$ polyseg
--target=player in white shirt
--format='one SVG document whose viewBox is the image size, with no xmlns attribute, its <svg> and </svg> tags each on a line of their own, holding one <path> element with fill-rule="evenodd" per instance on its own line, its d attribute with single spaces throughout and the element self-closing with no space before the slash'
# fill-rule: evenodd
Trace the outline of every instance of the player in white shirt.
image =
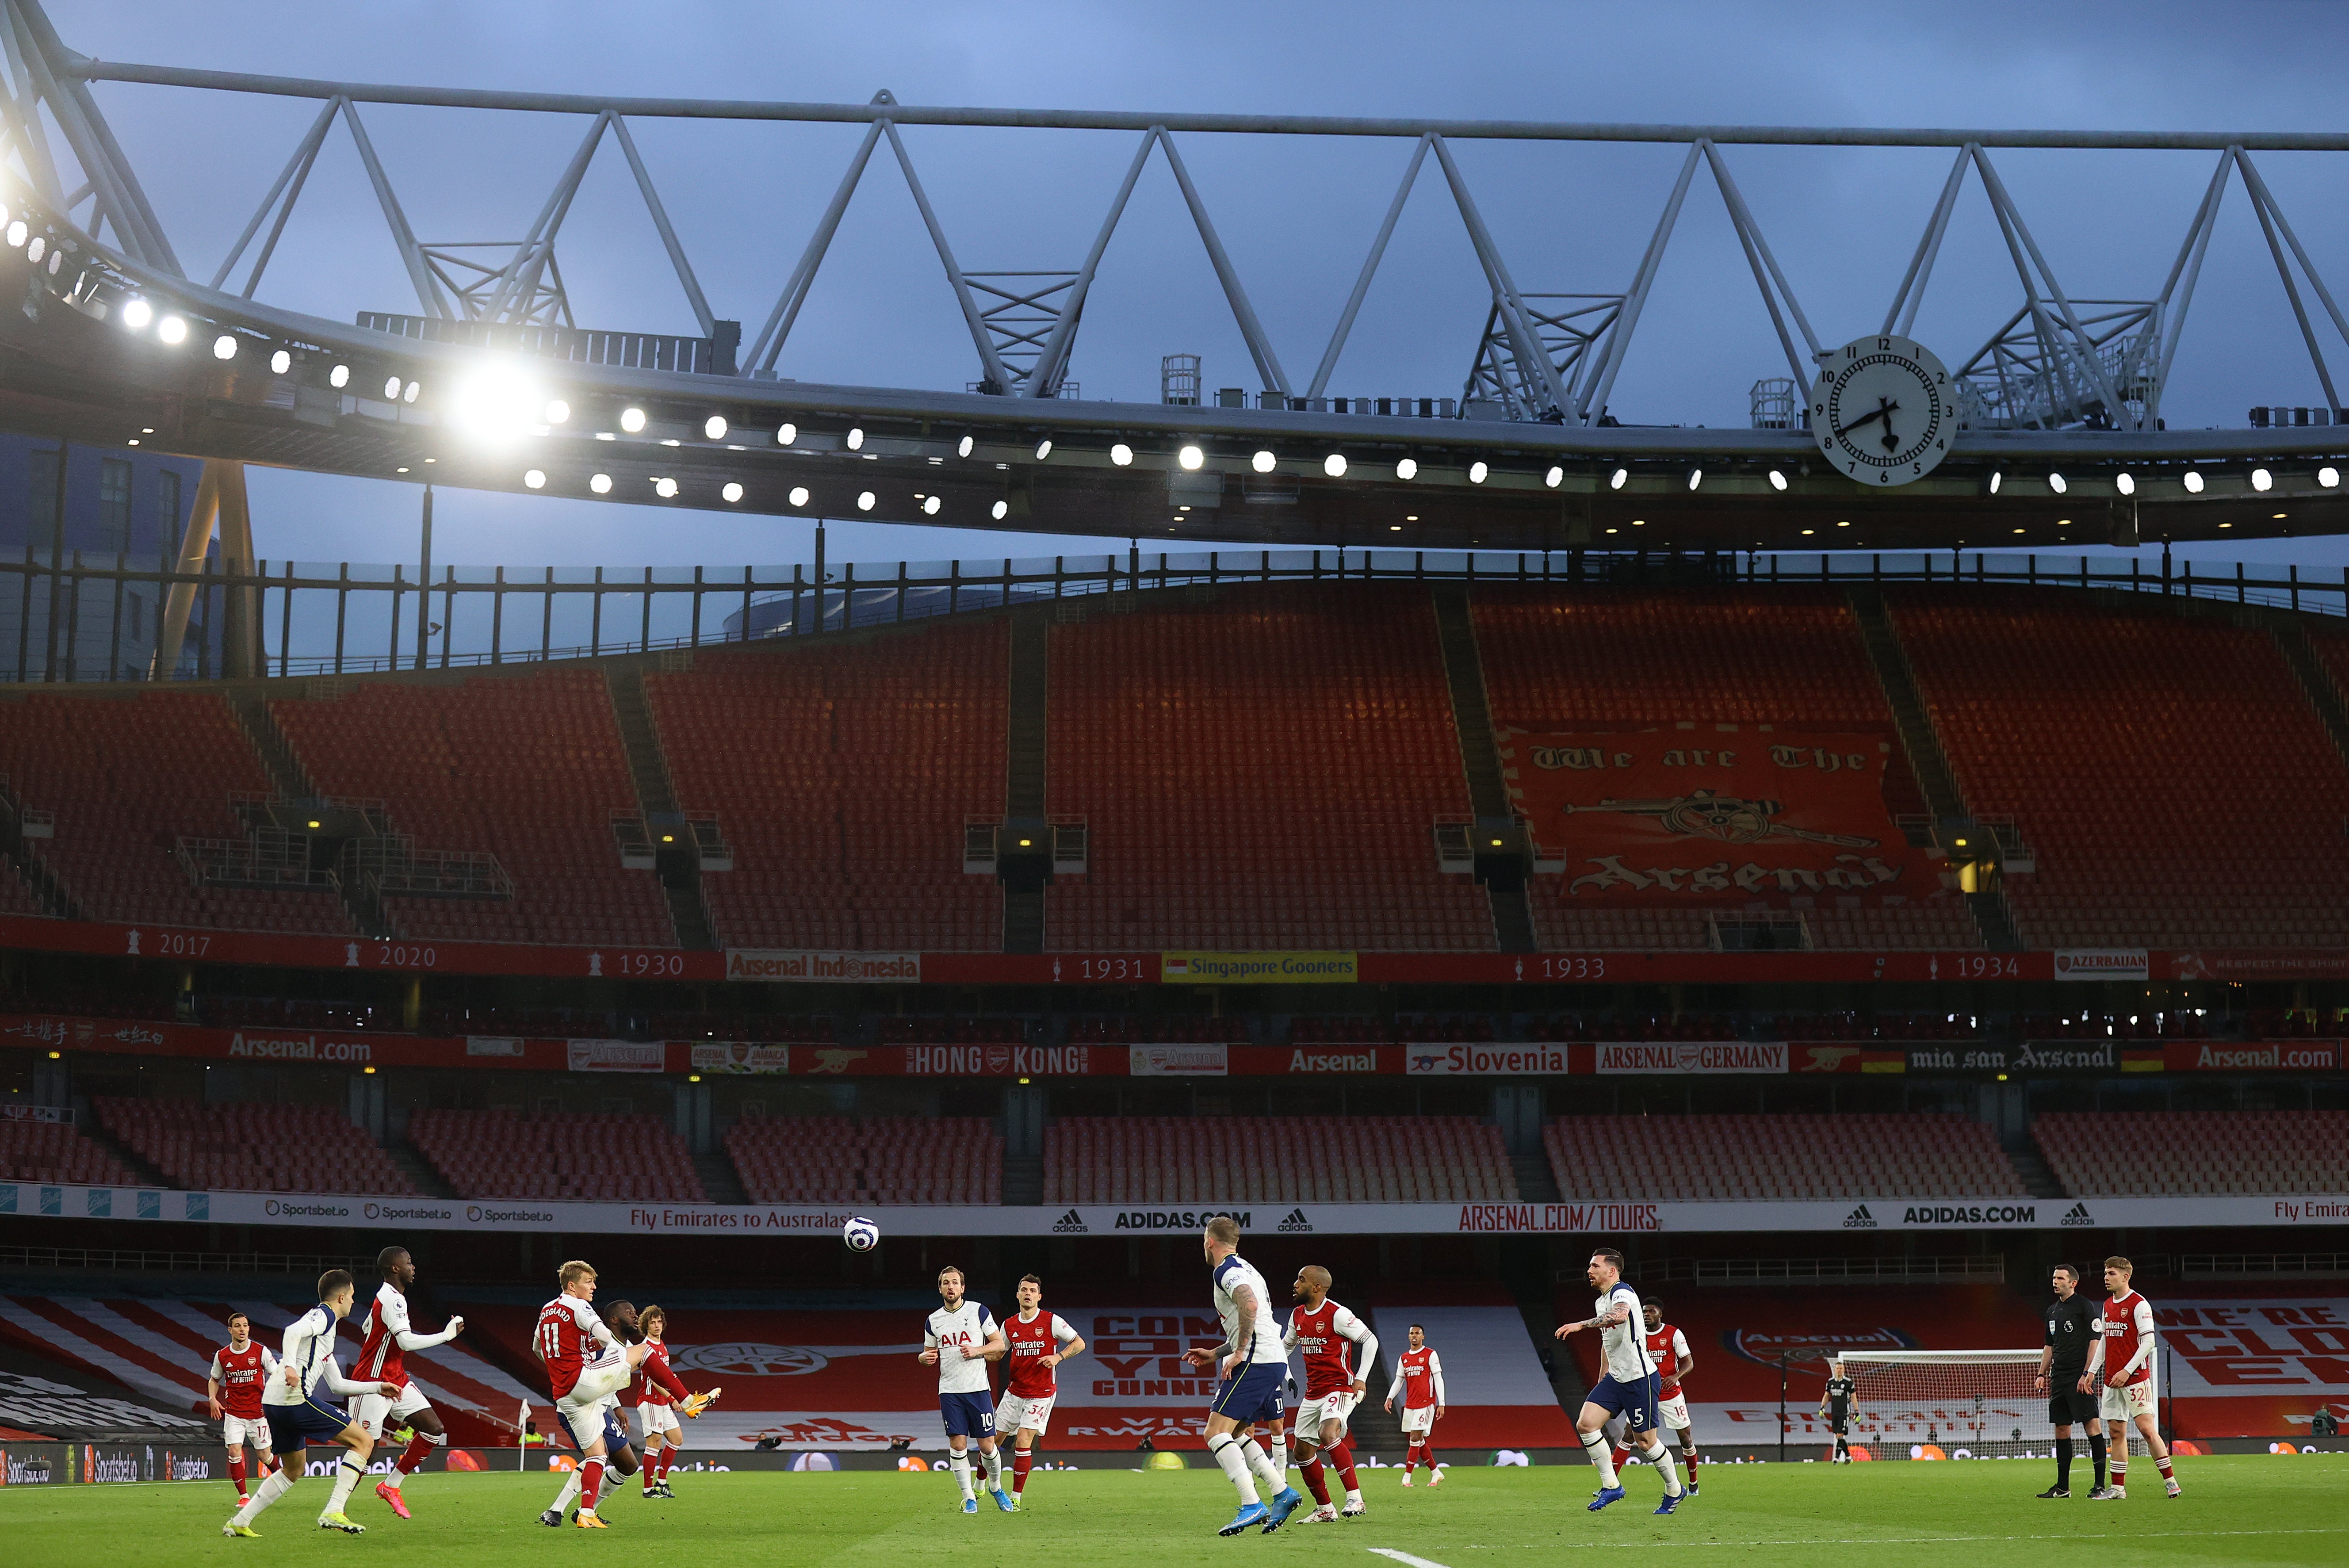
<svg viewBox="0 0 2349 1568">
<path fill-rule="evenodd" d="M 1227 1537 L 1259 1523 L 1267 1534 L 1279 1528 L 1303 1501 L 1303 1494 L 1289 1486 L 1264 1450 L 1245 1429 L 1261 1420 L 1278 1422 L 1283 1387 L 1288 1377 L 1288 1353 L 1263 1275 L 1237 1256 L 1238 1223 L 1228 1216 L 1217 1215 L 1204 1228 L 1203 1249 L 1214 1279 L 1213 1302 L 1227 1335 L 1222 1346 L 1185 1349 L 1184 1358 L 1195 1367 L 1216 1367 L 1222 1382 L 1206 1423 L 1206 1448 L 1238 1493 L 1240 1507 L 1234 1519 L 1216 1532 Z M 1258 1480 L 1274 1494 L 1269 1506 L 1259 1497 Z"/>
<path fill-rule="evenodd" d="M 943 1305 L 928 1315 L 920 1362 L 937 1367 L 940 1408 L 950 1450 L 950 1466 L 961 1490 L 963 1513 L 978 1513 L 968 1449 L 969 1439 L 977 1438 L 990 1494 L 1000 1511 L 1017 1511 L 1001 1486 L 1002 1461 L 999 1451 L 988 1362 L 1003 1358 L 1009 1346 L 1003 1333 L 985 1306 L 968 1299 L 962 1270 L 950 1264 L 939 1272 L 937 1283 Z"/>
<path fill-rule="evenodd" d="M 1636 1292 L 1621 1277 L 1623 1260 L 1619 1252 L 1603 1248 L 1593 1252 L 1588 1266 L 1588 1284 L 1599 1293 L 1592 1317 L 1559 1326 L 1555 1336 L 1562 1340 L 1587 1327 L 1602 1331 L 1602 1369 L 1576 1421 L 1579 1438 L 1599 1474 L 1600 1489 L 1588 1508 L 1594 1512 L 1623 1498 L 1605 1429 L 1609 1418 L 1619 1416 L 1643 1458 L 1663 1474 L 1666 1491 L 1656 1514 L 1674 1513 L 1684 1494 L 1674 1460 L 1658 1438 L 1660 1396 L 1656 1364 L 1647 1346 L 1640 1304 Z"/>
<path fill-rule="evenodd" d="M 316 1396 L 316 1386 L 323 1380 L 330 1393 L 348 1397 L 375 1393 L 396 1398 L 398 1387 L 345 1380 L 334 1355 L 336 1325 L 350 1313 L 355 1293 L 353 1276 L 338 1268 L 324 1274 L 318 1281 L 319 1303 L 288 1326 L 282 1339 L 279 1376 L 272 1379 L 262 1401 L 284 1465 L 264 1480 L 223 1528 L 224 1536 L 257 1537 L 251 1522 L 285 1493 L 304 1471 L 304 1446 L 310 1441 L 338 1444 L 345 1449 L 327 1506 L 318 1518 L 318 1526 L 356 1535 L 365 1532 L 343 1511 L 354 1485 L 363 1477 L 374 1444 L 365 1429 L 339 1408 Z"/>
</svg>

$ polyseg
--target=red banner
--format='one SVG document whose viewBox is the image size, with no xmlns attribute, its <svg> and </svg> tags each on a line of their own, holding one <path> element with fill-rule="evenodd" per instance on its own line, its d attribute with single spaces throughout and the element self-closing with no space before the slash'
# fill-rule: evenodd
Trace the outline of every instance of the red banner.
<svg viewBox="0 0 2349 1568">
<path fill-rule="evenodd" d="M 1569 902 L 1743 903 L 1759 900 L 1780 905 L 1791 895 L 1899 895 L 1915 900 L 1942 891 L 1940 869 L 1931 852 L 1910 847 L 1894 823 L 1882 794 L 1894 745 L 1884 734 L 1806 727 L 1708 724 L 1614 730 L 1508 728 L 1500 732 L 1505 774 L 1543 858 L 1566 861 L 1563 892 Z"/>
</svg>

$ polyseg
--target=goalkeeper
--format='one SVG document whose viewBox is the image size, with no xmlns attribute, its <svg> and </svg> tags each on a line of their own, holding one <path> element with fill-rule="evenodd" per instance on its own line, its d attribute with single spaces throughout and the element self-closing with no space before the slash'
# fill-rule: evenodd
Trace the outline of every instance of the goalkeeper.
<svg viewBox="0 0 2349 1568">
<path fill-rule="evenodd" d="M 2078 1290 L 2079 1272 L 2073 1264 L 2058 1264 L 2053 1271 L 2051 1282 L 2054 1298 L 2044 1311 L 2045 1336 L 2033 1388 L 2047 1393 L 2049 1418 L 2054 1428 L 2056 1472 L 2054 1485 L 2037 1496 L 2045 1499 L 2069 1499 L 2069 1473 L 2075 1454 L 2072 1427 L 2076 1421 L 2084 1428 L 2094 1469 L 2094 1490 L 2101 1493 L 2106 1484 L 2106 1446 L 2098 1414 L 2098 1399 L 2086 1376 L 2089 1351 L 2095 1339 L 2096 1310 Z"/>
<path fill-rule="evenodd" d="M 1835 1439 L 1830 1463 L 1851 1463 L 1848 1439 L 1851 1407 L 1857 1384 L 1847 1373 L 1841 1357 L 1836 1357 L 1830 1359 L 1830 1373 L 1817 1414 L 1819 1418 L 1826 1421 Z"/>
</svg>

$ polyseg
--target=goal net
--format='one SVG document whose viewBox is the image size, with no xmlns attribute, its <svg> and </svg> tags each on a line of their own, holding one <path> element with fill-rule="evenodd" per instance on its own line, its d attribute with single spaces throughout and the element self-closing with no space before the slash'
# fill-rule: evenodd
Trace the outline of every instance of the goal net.
<svg viewBox="0 0 2349 1568">
<path fill-rule="evenodd" d="M 2036 1456 L 2053 1452 L 2054 1437 L 2045 1393 L 2033 1390 L 2041 1354 L 2040 1350 L 1976 1350 L 1846 1351 L 1840 1354 L 1846 1373 L 1854 1382 L 1850 1439 L 1878 1459 L 1952 1459 Z"/>
</svg>

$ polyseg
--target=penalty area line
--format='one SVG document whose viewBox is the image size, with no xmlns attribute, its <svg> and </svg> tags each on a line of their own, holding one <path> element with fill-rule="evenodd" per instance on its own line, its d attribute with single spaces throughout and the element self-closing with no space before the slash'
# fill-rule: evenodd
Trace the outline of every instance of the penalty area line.
<svg viewBox="0 0 2349 1568">
<path fill-rule="evenodd" d="M 1371 1552 L 1405 1564 L 1407 1568 L 1445 1568 L 1447 1566 L 1425 1558 L 1395 1549 L 1382 1548 L 1369 1548 Z"/>
<path fill-rule="evenodd" d="M 2181 1531 L 1953 1535 L 1927 1537 L 1879 1536 L 1858 1538 L 1799 1538 L 1758 1540 L 1681 1540 L 1671 1542 L 1677 1548 L 1724 1547 L 1736 1549 L 1785 1546 L 1899 1546 L 2039 1541 L 2193 1539 L 2294 1536 L 2349 1533 L 2349 1526 L 2263 1530 Z M 1520 1550 L 1595 1549 L 1619 1550 L 1625 1543 L 1615 1540 L 1525 1544 Z M 1410 1568 L 1448 1568 L 1444 1564 L 1394 1548 L 1368 1548 L 1371 1553 L 1395 1560 Z M 1464 1550 L 1495 1550 L 1492 1546 L 1468 1545 Z"/>
</svg>

